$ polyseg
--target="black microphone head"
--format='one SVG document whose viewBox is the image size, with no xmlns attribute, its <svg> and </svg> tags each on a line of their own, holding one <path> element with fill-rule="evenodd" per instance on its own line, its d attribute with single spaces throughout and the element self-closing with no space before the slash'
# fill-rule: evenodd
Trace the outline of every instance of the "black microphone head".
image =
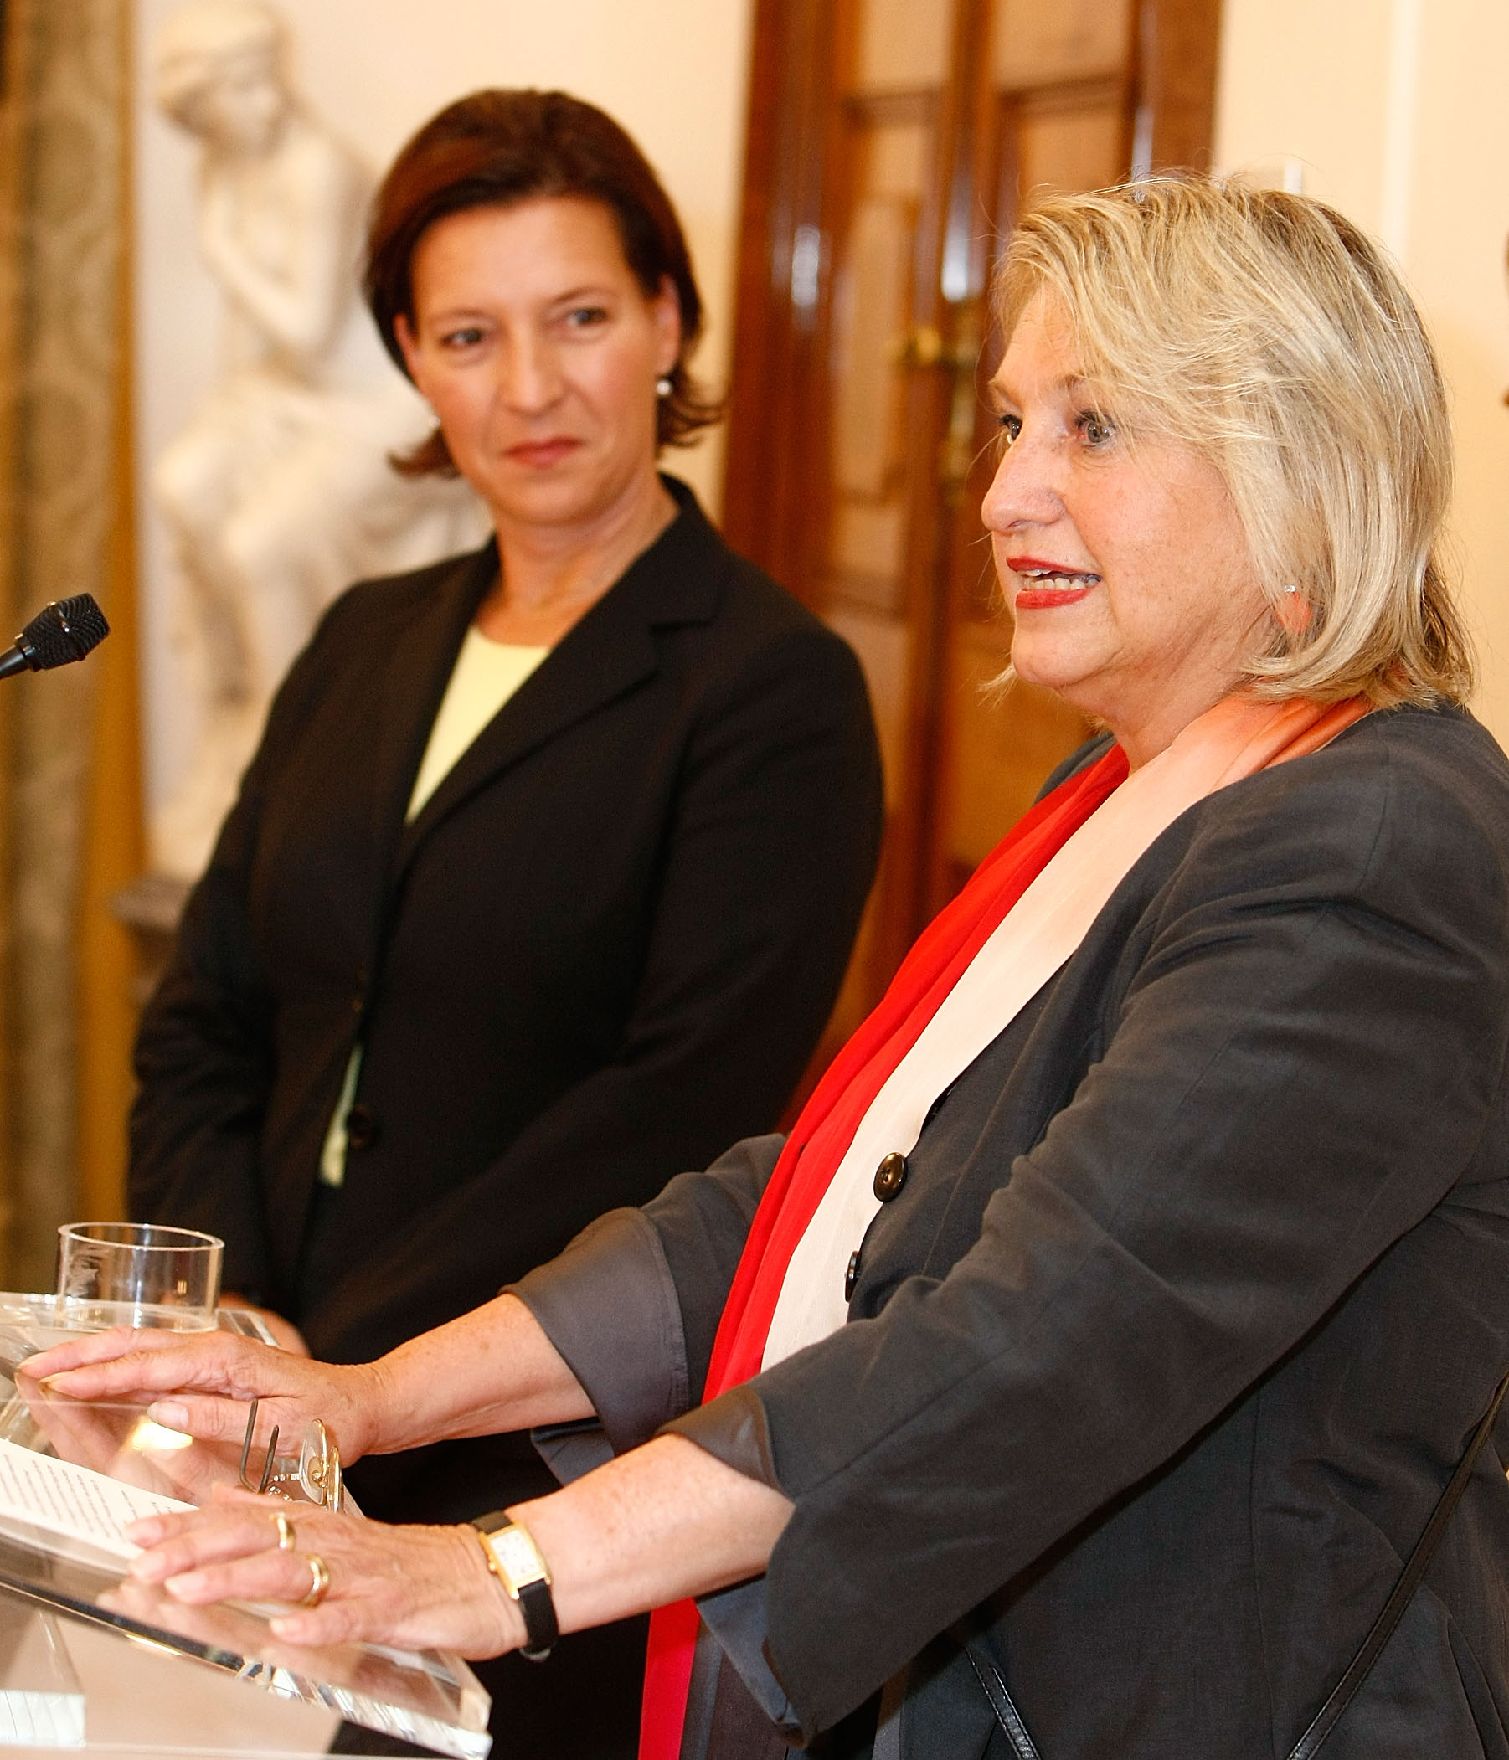
<svg viewBox="0 0 1509 1760">
<path fill-rule="evenodd" d="M 83 659 L 109 632 L 108 622 L 94 598 L 88 594 L 79 594 L 50 603 L 27 623 L 16 643 L 32 670 L 44 670 Z"/>
</svg>

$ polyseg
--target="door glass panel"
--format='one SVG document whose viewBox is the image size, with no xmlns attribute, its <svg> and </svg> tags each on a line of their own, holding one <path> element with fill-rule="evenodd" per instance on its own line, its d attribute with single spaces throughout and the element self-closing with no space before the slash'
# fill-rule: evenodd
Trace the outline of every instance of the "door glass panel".
<svg viewBox="0 0 1509 1760">
<path fill-rule="evenodd" d="M 940 88 L 948 78 L 952 28 L 951 5 L 945 0 L 869 0 L 860 8 L 855 85 L 859 91 L 872 93 L 893 89 Z"/>
<path fill-rule="evenodd" d="M 914 124 L 868 126 L 861 121 L 856 144 L 856 197 L 836 268 L 831 344 L 833 403 L 830 439 L 834 515 L 830 556 L 845 595 L 891 615 L 900 615 L 904 559 L 905 347 L 911 329 L 916 240 L 929 131 Z"/>
<path fill-rule="evenodd" d="M 997 86 L 1006 90 L 1090 78 L 1120 71 L 1128 64 L 1132 29 L 1132 0 L 1003 0 L 995 0 L 992 21 L 993 59 Z"/>
<path fill-rule="evenodd" d="M 902 743 L 908 697 L 911 638 L 908 629 L 908 498 L 915 470 L 928 468 L 907 418 L 917 287 L 927 285 L 928 267 L 918 259 L 926 232 L 923 209 L 935 168 L 937 92 L 917 90 L 847 95 L 842 110 L 846 204 L 835 233 L 828 353 L 827 481 L 821 488 L 826 509 L 822 593 L 825 614 L 856 648 L 865 667 L 876 709 L 888 788 L 893 794 L 905 771 Z"/>
<path fill-rule="evenodd" d="M 1124 108 L 1114 99 L 1071 108 L 1055 106 L 1026 110 L 1018 136 L 1019 185 L 1023 208 L 1035 196 L 1051 191 L 1073 191 L 1097 188 L 1126 177 L 1128 144 Z"/>
</svg>

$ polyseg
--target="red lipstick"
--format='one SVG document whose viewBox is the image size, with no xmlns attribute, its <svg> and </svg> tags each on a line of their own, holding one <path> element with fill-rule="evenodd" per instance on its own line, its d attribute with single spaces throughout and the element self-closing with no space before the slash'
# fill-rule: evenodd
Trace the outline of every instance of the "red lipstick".
<svg viewBox="0 0 1509 1760">
<path fill-rule="evenodd" d="M 579 442 L 567 436 L 532 442 L 523 442 L 506 449 L 506 457 L 529 468 L 544 470 L 559 462 L 577 448 Z"/>
<path fill-rule="evenodd" d="M 1025 588 L 1018 591 L 1014 601 L 1014 608 L 1017 612 L 1052 609 L 1077 603 L 1088 595 L 1092 588 L 1088 585 L 1074 588 Z"/>
<path fill-rule="evenodd" d="M 1014 610 L 1019 611 L 1048 610 L 1078 603 L 1100 584 L 1100 576 L 1092 571 L 1072 569 L 1056 561 L 1025 556 L 1008 558 L 1007 567 L 1020 581 L 1014 600 Z"/>
</svg>

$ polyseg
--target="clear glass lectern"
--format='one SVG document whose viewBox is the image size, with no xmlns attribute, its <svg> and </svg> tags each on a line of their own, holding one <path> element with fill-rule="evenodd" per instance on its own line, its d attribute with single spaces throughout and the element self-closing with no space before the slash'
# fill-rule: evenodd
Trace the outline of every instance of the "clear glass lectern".
<svg viewBox="0 0 1509 1760">
<path fill-rule="evenodd" d="M 321 1754 L 374 1755 L 426 1752 L 477 1760 L 488 1754 L 487 1696 L 463 1661 L 449 1654 L 350 1644 L 319 1649 L 277 1644 L 261 1611 L 235 1605 L 194 1609 L 124 1575 L 120 1558 L 47 1522 L 29 1521 L 9 1506 L 0 1511 L 0 1760 L 14 1754 L 56 1755 L 61 1749 L 138 1760 L 211 1756 L 285 1760 Z M 194 1441 L 153 1423 L 141 1405 L 78 1401 L 16 1390 L 15 1364 L 61 1337 L 52 1296 L 0 1294 L 0 1457 L 17 1448 L 89 1469 L 133 1490 L 200 1502 L 216 1482 L 237 1482 L 240 1450 Z M 224 1310 L 221 1325 L 259 1336 L 254 1317 Z"/>
</svg>

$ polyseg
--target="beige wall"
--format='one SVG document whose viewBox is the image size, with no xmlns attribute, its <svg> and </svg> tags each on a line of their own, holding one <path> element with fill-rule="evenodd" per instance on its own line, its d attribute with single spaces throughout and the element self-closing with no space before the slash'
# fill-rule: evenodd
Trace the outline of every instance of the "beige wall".
<svg viewBox="0 0 1509 1760">
<path fill-rule="evenodd" d="M 1509 7 L 1504 0 L 1226 0 L 1217 125 L 1217 159 L 1222 168 L 1255 167 L 1277 182 L 1286 168 L 1299 173 L 1304 191 L 1330 201 L 1388 244 L 1404 269 L 1435 337 L 1452 397 L 1459 471 L 1453 527 L 1466 601 L 1480 642 L 1484 678 L 1475 707 L 1502 740 L 1509 744 L 1509 406 L 1509 290 L 1505 274 L 1505 242 L 1509 227 Z"/>
<path fill-rule="evenodd" d="M 707 336 L 698 364 L 714 384 L 726 378 L 752 0 L 422 0 L 271 0 L 293 26 L 296 79 L 313 107 L 378 167 L 423 119 L 451 97 L 485 84 L 560 86 L 603 105 L 629 127 L 663 177 L 683 217 L 708 309 Z M 138 453 L 144 467 L 181 425 L 216 368 L 219 307 L 193 243 L 191 144 L 156 115 L 149 96 L 150 45 L 179 0 L 137 0 L 137 283 Z M 169 639 L 168 571 L 160 529 L 143 492 L 139 496 L 149 804 L 160 802 L 177 776 L 193 733 Z M 675 454 L 675 467 L 715 504 L 722 445 L 716 434 L 693 452 Z"/>
</svg>

